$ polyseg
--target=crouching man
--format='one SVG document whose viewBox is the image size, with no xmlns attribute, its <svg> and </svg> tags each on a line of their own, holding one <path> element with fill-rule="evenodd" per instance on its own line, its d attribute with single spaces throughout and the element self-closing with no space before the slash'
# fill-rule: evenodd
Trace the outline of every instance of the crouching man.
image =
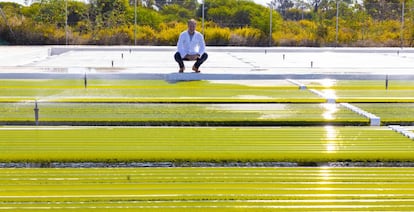
<svg viewBox="0 0 414 212">
<path fill-rule="evenodd" d="M 183 60 L 190 61 L 196 61 L 193 66 L 192 70 L 198 73 L 200 72 L 199 67 L 208 59 L 208 55 L 205 51 L 205 43 L 203 35 L 199 32 L 195 30 L 196 28 L 196 20 L 192 19 L 188 21 L 188 29 L 180 34 L 177 44 L 177 51 L 174 57 L 179 66 L 179 71 L 180 73 L 184 72 L 185 68 Z"/>
</svg>

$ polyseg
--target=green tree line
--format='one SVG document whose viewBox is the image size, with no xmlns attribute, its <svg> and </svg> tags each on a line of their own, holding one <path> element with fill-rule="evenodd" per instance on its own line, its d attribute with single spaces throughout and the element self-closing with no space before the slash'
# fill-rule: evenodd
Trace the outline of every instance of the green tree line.
<svg viewBox="0 0 414 212">
<path fill-rule="evenodd" d="M 23 45 L 67 44 L 86 45 L 175 45 L 180 32 L 186 29 L 187 19 L 194 18 L 198 20 L 198 31 L 204 33 L 207 45 L 250 46 L 404 46 L 414 46 L 414 5 L 413 0 L 365 0 L 361 3 L 350 0 L 271 0 L 268 6 L 259 5 L 250 0 L 204 0 L 204 5 L 195 0 L 90 0 L 86 2 L 71 0 L 38 0 L 28 6 L 12 3 L 0 3 L 0 44 Z"/>
</svg>

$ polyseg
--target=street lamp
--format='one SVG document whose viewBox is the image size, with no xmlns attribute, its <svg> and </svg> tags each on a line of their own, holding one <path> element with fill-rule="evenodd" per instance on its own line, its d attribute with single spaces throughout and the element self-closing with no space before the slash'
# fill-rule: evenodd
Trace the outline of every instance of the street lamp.
<svg viewBox="0 0 414 212">
<path fill-rule="evenodd" d="M 65 45 L 68 45 L 68 0 L 65 0 Z"/>
<path fill-rule="evenodd" d="M 202 33 L 204 36 L 204 26 L 205 12 L 205 0 L 203 0 L 202 3 Z"/>
<path fill-rule="evenodd" d="M 269 5 L 270 14 L 269 16 L 270 20 L 269 21 L 269 46 L 272 46 L 272 17 L 273 9 L 272 2 L 270 2 Z"/>
<path fill-rule="evenodd" d="M 137 26 L 136 28 L 137 22 L 137 0 L 135 0 L 134 3 L 134 44 L 135 46 L 137 42 L 136 39 L 136 32 L 137 30 L 136 31 Z"/>
<path fill-rule="evenodd" d="M 335 37 L 336 41 L 335 39 L 336 44 L 335 44 L 337 48 L 338 46 L 338 41 L 339 25 L 339 1 L 336 1 L 336 39 Z"/>
<path fill-rule="evenodd" d="M 402 3 L 402 7 L 401 22 L 401 30 L 400 34 L 401 32 L 400 38 L 401 36 L 401 48 L 403 48 L 404 44 L 404 19 L 405 1 L 403 1 Z"/>
</svg>

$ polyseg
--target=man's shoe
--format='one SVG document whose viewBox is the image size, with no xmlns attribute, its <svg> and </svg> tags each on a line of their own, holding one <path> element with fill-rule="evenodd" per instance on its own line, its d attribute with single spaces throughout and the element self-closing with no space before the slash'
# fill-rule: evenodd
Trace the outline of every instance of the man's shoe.
<svg viewBox="0 0 414 212">
<path fill-rule="evenodd" d="M 179 69 L 179 73 L 183 73 L 185 69 L 184 67 L 183 67 Z"/>
<path fill-rule="evenodd" d="M 200 73 L 200 72 L 199 68 L 198 68 L 194 66 L 193 65 L 192 70 L 196 72 L 196 73 Z"/>
</svg>

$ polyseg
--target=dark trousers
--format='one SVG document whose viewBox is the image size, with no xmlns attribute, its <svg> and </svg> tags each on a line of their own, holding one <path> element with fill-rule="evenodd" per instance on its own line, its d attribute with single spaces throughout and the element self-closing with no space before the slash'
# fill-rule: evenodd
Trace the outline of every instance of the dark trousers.
<svg viewBox="0 0 414 212">
<path fill-rule="evenodd" d="M 207 60 L 208 56 L 208 54 L 207 53 L 203 53 L 203 55 L 197 59 L 194 65 L 197 69 Z M 181 57 L 180 53 L 178 52 L 176 52 L 174 56 L 175 60 L 179 65 L 180 68 L 184 68 L 184 64 L 183 60 L 188 61 L 188 59 L 182 58 Z"/>
</svg>

